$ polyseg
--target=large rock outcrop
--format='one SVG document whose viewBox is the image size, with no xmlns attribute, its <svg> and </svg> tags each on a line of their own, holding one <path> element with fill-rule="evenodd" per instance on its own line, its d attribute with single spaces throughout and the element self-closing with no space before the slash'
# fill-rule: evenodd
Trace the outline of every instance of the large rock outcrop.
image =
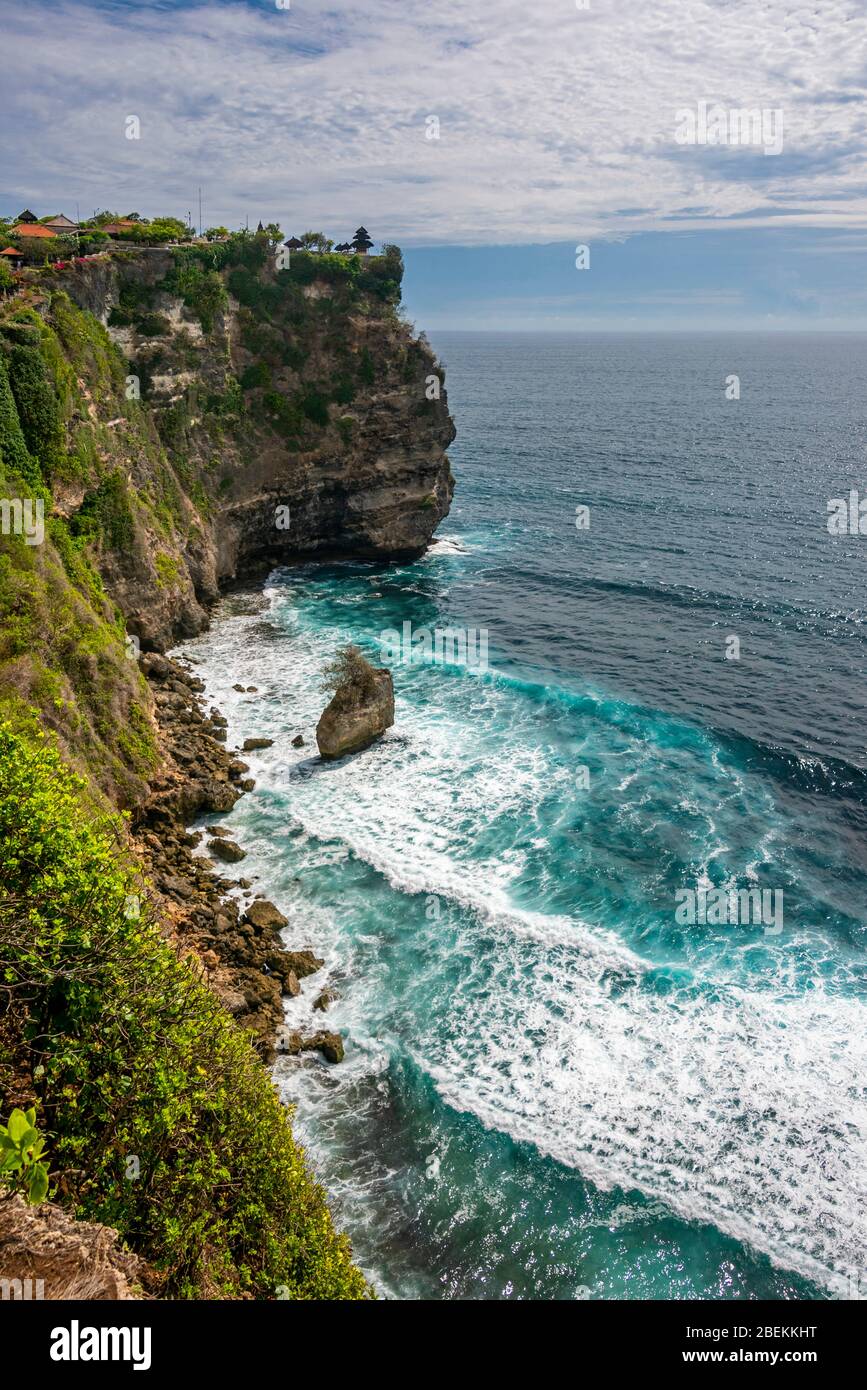
<svg viewBox="0 0 867 1390">
<path fill-rule="evenodd" d="M 422 553 L 450 506 L 454 484 L 446 451 L 454 436 L 442 367 L 423 335 L 418 337 L 396 312 L 402 266 L 398 252 L 346 269 L 347 257 L 297 257 L 289 269 L 276 270 L 268 243 L 253 238 L 216 270 L 203 265 L 209 251 L 133 250 L 59 271 L 51 282 L 102 323 L 121 354 L 136 407 L 119 406 L 87 386 L 86 404 L 103 457 L 99 475 L 117 465 L 113 514 L 124 510 L 125 544 L 103 547 L 101 566 L 107 587 L 144 647 L 161 650 L 201 629 L 221 586 L 238 577 L 253 577 L 280 563 L 322 558 L 410 559 Z M 94 485 L 85 477 L 57 488 L 58 505 L 68 516 L 87 503 Z"/>
<path fill-rule="evenodd" d="M 378 669 L 374 674 L 375 689 L 358 698 L 354 698 L 343 689 L 338 689 L 317 723 L 316 737 L 320 755 L 327 760 L 333 760 L 362 750 L 370 745 L 394 724 L 394 697 L 392 677 L 387 669 Z"/>
<path fill-rule="evenodd" d="M 440 364 L 425 339 L 399 318 L 401 260 L 394 247 L 381 257 L 300 256 L 279 270 L 266 237 L 234 238 L 219 247 L 119 248 L 82 263 L 29 271 L 18 293 L 0 304 L 0 495 L 33 505 L 33 486 L 45 490 L 44 544 L 14 533 L 0 537 L 0 624 L 8 638 L 0 653 L 0 714 L 30 720 L 33 708 L 67 755 L 119 806 L 140 805 L 157 761 L 155 713 L 135 660 L 140 651 L 154 655 L 203 629 L 222 587 L 283 562 L 346 556 L 401 560 L 421 553 L 449 508 L 453 485 L 446 449 L 454 436 Z"/>
</svg>

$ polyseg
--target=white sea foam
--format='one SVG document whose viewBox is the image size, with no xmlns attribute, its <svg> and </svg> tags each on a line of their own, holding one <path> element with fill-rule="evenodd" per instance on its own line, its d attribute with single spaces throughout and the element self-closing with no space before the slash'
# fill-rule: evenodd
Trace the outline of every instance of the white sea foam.
<svg viewBox="0 0 867 1390">
<path fill-rule="evenodd" d="M 577 916 L 516 908 L 512 894 L 525 866 L 524 851 L 467 852 L 492 820 L 532 820 L 559 770 L 520 728 L 511 731 L 506 762 L 485 746 L 486 720 L 500 696 L 475 681 L 458 718 L 452 703 L 418 709 L 398 699 L 397 731 L 368 755 L 320 770 L 308 748 L 293 750 L 288 739 L 302 726 L 307 735 L 321 705 L 316 675 L 335 638 L 260 644 L 248 636 L 254 619 L 233 617 L 190 647 L 235 736 L 265 733 L 276 746 L 250 758 L 262 793 L 303 826 L 311 864 L 325 843 L 373 867 L 401 892 L 431 894 L 465 911 L 449 915 L 450 947 L 474 963 L 445 1008 L 419 1017 L 410 1050 L 446 1102 L 579 1171 L 600 1187 L 639 1190 L 685 1220 L 708 1223 L 764 1253 L 779 1265 L 836 1290 L 847 1275 L 862 1272 L 867 1235 L 867 1019 L 861 1002 L 825 992 L 819 977 L 795 994 L 794 943 L 762 943 L 777 962 L 778 988 L 748 988 L 736 976 L 685 976 L 687 984 L 660 989 L 657 969 L 616 936 Z M 389 1037 L 365 1035 L 363 993 L 354 1012 L 341 1015 L 372 1055 L 388 1048 Z M 245 681 L 271 693 L 252 705 L 229 687 L 237 678 L 237 651 L 243 652 Z M 425 943 L 432 972 L 449 936 L 435 921 Z M 268 873 L 269 831 L 249 862 Z M 768 832 L 750 869 L 770 859 L 774 838 Z M 288 602 L 279 588 L 270 595 L 277 610 Z"/>
<path fill-rule="evenodd" d="M 445 555 L 466 554 L 469 548 L 465 542 L 456 536 L 437 536 L 426 554 L 424 559 L 436 559 Z"/>
</svg>

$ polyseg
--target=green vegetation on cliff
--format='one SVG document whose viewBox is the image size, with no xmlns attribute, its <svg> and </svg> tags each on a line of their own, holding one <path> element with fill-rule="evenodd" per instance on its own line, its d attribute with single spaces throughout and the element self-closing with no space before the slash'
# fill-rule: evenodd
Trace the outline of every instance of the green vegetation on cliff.
<svg viewBox="0 0 867 1390">
<path fill-rule="evenodd" d="M 232 448 L 252 425 L 245 408 L 245 388 L 265 389 L 272 375 L 261 363 L 241 385 L 214 347 L 198 400 L 182 398 L 160 412 L 126 393 L 129 365 L 98 320 L 54 286 L 40 307 L 11 302 L 0 311 L 0 498 L 6 503 L 0 553 L 0 1116 L 10 1113 L 3 1094 L 26 1095 L 50 1144 L 51 1196 L 80 1216 L 110 1224 L 155 1269 L 163 1296 L 363 1298 L 370 1294 L 292 1135 L 290 1122 L 245 1032 L 230 1019 L 190 963 L 181 959 L 150 912 L 126 846 L 126 826 L 111 807 L 140 804 L 158 759 L 149 691 L 128 651 L 126 625 L 116 596 L 155 606 L 189 582 L 187 549 L 218 505 Z M 125 279 L 113 320 L 137 334 L 160 337 L 154 295 L 170 288 L 210 333 L 227 298 L 221 271 L 193 256 L 180 256 L 161 290 Z M 298 431 L 328 424 L 327 397 L 311 382 L 299 388 L 291 422 Z M 200 465 L 190 442 L 197 426 L 206 440 L 207 461 Z M 40 532 L 19 523 L 40 503 Z"/>
<path fill-rule="evenodd" d="M 138 797 L 157 756 L 144 681 L 127 654 L 124 620 L 108 597 L 94 560 L 94 548 L 128 544 L 131 507 L 124 475 L 115 470 L 96 482 L 94 464 L 102 435 L 87 406 L 95 399 L 110 400 L 125 380 L 122 364 L 99 324 L 96 333 L 64 296 L 58 296 L 52 327 L 31 310 L 19 309 L 0 321 L 0 496 L 11 510 L 0 534 L 0 714 L 22 731 L 51 730 L 68 756 L 104 792 L 125 804 Z M 69 484 L 84 486 L 94 482 L 71 521 L 53 513 L 54 489 Z M 42 537 L 15 523 L 25 506 L 31 516 L 42 508 Z"/>
<path fill-rule="evenodd" d="M 6 1083 L 16 1065 L 31 1072 L 41 1127 L 50 1138 L 52 1191 L 82 1215 L 113 1226 L 163 1275 L 165 1296 L 240 1296 L 308 1298 L 363 1298 L 367 1291 L 344 1239 L 335 1233 L 321 1188 L 311 1179 L 276 1094 L 248 1040 L 152 923 L 138 883 L 117 852 L 123 831 L 111 816 L 96 820 L 83 809 L 84 788 L 43 740 L 28 740 L 0 726 L 0 979 L 3 985 Z"/>
<path fill-rule="evenodd" d="M 287 1118 L 244 1033 L 149 917 L 116 809 L 142 807 L 159 762 L 152 698 L 127 645 L 127 630 L 157 649 L 200 627 L 221 578 L 271 546 L 270 500 L 316 484 L 318 462 L 344 466 L 347 490 L 382 489 L 377 449 L 383 428 L 400 437 L 404 457 L 400 486 L 438 501 L 436 444 L 448 438 L 449 420 L 425 402 L 423 386 L 433 358 L 398 316 L 402 263 L 396 247 L 375 258 L 301 252 L 280 270 L 266 235 L 142 254 L 128 249 L 64 270 L 34 272 L 25 295 L 0 306 L 0 584 L 0 1117 L 7 1087 L 17 1104 L 38 1106 L 38 1125 L 48 1136 L 54 1200 L 112 1226 L 159 1271 L 164 1293 L 185 1296 L 367 1297 L 368 1292 L 293 1139 Z M 340 538 L 345 523 L 344 488 L 331 487 L 315 511 L 327 539 Z M 378 548 L 396 545 L 392 508 L 379 529 L 362 513 Z M 20 523 L 25 504 L 41 504 L 39 540 Z M 430 532 L 411 512 L 406 550 Z M 126 911 L 131 895 L 142 901 L 139 916 Z"/>
</svg>

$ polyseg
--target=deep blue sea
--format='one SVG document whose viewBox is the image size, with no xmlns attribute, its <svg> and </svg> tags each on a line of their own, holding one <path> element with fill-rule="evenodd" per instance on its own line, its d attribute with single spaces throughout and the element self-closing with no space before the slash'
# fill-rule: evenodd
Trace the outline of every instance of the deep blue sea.
<svg viewBox="0 0 867 1390">
<path fill-rule="evenodd" d="M 290 915 L 289 943 L 314 947 L 328 963 L 286 1007 L 291 1026 L 324 1026 L 311 1001 L 327 983 L 341 996 L 324 1019 L 346 1036 L 346 1062 L 331 1068 L 316 1055 L 279 1061 L 275 1076 L 358 1260 L 384 1296 L 408 1299 L 719 1299 L 860 1297 L 867 1293 L 867 721 L 867 536 L 828 534 L 828 500 L 867 488 L 867 337 L 585 336 L 436 334 L 459 436 L 451 452 L 458 488 L 438 546 L 410 566 L 359 564 L 277 571 L 262 594 L 228 596 L 209 633 L 185 645 L 237 739 L 266 734 L 275 746 L 249 757 L 258 786 L 223 820 L 249 852 L 240 870 Z M 314 743 L 322 665 L 349 640 L 377 659 L 382 632 L 484 629 L 489 660 L 394 662 L 397 724 L 377 747 L 338 764 L 321 764 Z M 763 889 L 782 894 L 783 920 L 683 924 L 675 912 L 680 890 Z M 725 398 L 730 375 L 740 377 L 740 400 Z"/>
</svg>

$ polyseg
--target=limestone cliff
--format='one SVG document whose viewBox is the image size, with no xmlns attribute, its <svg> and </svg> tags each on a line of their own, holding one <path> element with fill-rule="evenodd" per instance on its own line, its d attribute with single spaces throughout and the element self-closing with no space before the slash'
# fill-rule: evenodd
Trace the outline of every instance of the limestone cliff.
<svg viewBox="0 0 867 1390">
<path fill-rule="evenodd" d="M 0 1117 L 17 1104 L 33 1105 L 50 1140 L 52 1198 L 119 1233 L 154 1273 L 157 1290 L 176 1297 L 368 1298 L 369 1291 L 292 1136 L 286 1114 L 248 1042 L 267 1050 L 286 995 L 322 964 L 308 949 L 287 950 L 276 940 L 283 917 L 272 904 L 222 903 L 223 881 L 190 852 L 197 842 L 182 826 L 187 814 L 227 809 L 248 784 L 246 765 L 222 748 L 225 720 L 197 708 L 201 683 L 157 654 L 175 639 L 200 630 L 221 585 L 284 561 L 340 556 L 403 558 L 420 554 L 449 507 L 453 484 L 445 451 L 453 436 L 439 363 L 397 314 L 402 264 L 395 247 L 378 258 L 303 255 L 279 270 L 265 237 L 238 237 L 218 245 L 149 252 L 116 249 L 95 259 L 28 273 L 22 290 L 0 304 L 0 837 L 0 970 L 6 983 L 0 1014 Z M 100 1296 L 104 1263 L 121 1270 L 104 1295 L 122 1297 L 148 1271 L 107 1253 L 111 1239 L 97 1231 L 100 1283 L 93 1285 L 84 1228 L 56 1250 L 59 1227 L 48 1219 L 45 1233 L 5 1231 L 23 1275 L 69 1280 L 61 1287 Z M 284 1044 L 339 1061 L 341 1038 L 325 1031 Z M 143 1181 L 127 1180 L 126 1157 L 136 1156 Z M 130 809 L 130 821 L 104 814 L 112 805 Z"/>
<path fill-rule="evenodd" d="M 114 250 L 93 259 L 31 272 L 21 292 L 0 305 L 0 496 L 8 507 L 44 507 L 44 540 L 26 536 L 12 513 L 0 530 L 0 717 L 57 734 L 63 751 L 117 804 L 139 806 L 159 760 L 152 699 L 126 647 L 128 635 L 157 652 L 202 628 L 221 586 L 282 562 L 339 557 L 403 559 L 421 554 L 450 505 L 453 483 L 446 451 L 454 435 L 441 368 L 429 346 L 398 315 L 402 262 L 396 247 L 377 257 L 300 254 L 282 269 L 264 236 L 235 236 L 225 243 L 158 250 Z"/>
<path fill-rule="evenodd" d="M 397 250 L 362 265 L 358 257 L 300 255 L 280 271 L 264 238 L 249 238 L 229 248 L 138 252 L 80 265 L 57 277 L 58 287 L 102 322 L 122 354 L 143 412 L 158 438 L 159 454 L 128 449 L 128 490 L 174 513 L 171 538 L 139 512 L 130 545 L 101 558 L 107 585 L 144 645 L 163 649 L 173 638 L 198 629 L 221 584 L 285 561 L 340 556 L 405 559 L 421 554 L 450 505 L 453 483 L 445 451 L 454 436 L 441 369 L 428 345 L 399 318 L 395 304 L 402 268 Z M 113 425 L 123 438 L 129 428 L 124 417 Z"/>
</svg>

